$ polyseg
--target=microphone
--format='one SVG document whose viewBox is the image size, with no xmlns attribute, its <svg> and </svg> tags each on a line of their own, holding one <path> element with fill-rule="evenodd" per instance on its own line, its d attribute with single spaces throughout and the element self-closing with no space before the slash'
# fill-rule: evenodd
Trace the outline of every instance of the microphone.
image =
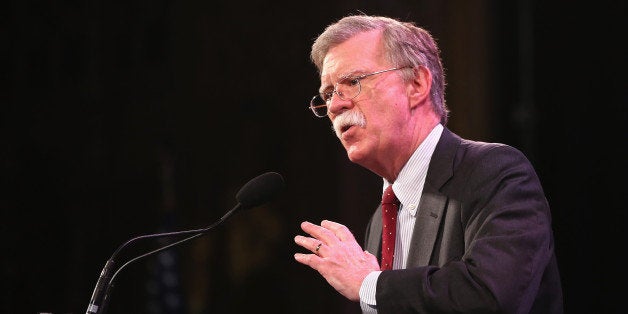
<svg viewBox="0 0 628 314">
<path fill-rule="evenodd" d="M 223 222 L 239 210 L 250 209 L 269 202 L 275 199 L 285 187 L 284 179 L 281 175 L 275 172 L 267 172 L 250 180 L 237 192 L 236 196 L 237 204 L 217 221 L 205 228 L 199 229 L 144 235 L 133 238 L 129 240 L 117 248 L 105 264 L 95 287 L 87 309 L 86 314 L 100 314 L 105 313 L 109 298 L 109 292 L 118 273 L 129 264 L 147 256 L 152 255 L 195 238 L 202 236 Z M 112 276 L 111 273 L 115 264 L 115 259 L 122 249 L 141 239 L 186 235 L 191 233 L 193 235 L 136 257 L 123 264 Z"/>
</svg>

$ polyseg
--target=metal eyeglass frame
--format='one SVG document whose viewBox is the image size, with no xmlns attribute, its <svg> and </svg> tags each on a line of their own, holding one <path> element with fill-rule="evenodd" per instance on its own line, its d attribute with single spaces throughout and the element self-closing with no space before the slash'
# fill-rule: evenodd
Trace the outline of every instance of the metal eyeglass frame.
<svg viewBox="0 0 628 314">
<path fill-rule="evenodd" d="M 361 80 L 370 76 L 396 70 L 399 70 L 408 68 L 412 68 L 412 66 L 405 66 L 403 67 L 396 67 L 378 71 L 353 77 L 347 77 L 340 80 L 334 85 L 334 89 L 331 91 L 316 95 L 311 99 L 309 108 L 317 118 L 327 117 L 328 113 L 327 107 L 331 101 L 334 93 L 342 100 L 351 100 L 357 97 L 361 91 Z M 339 84 L 343 84 L 350 88 L 357 85 L 357 91 L 352 97 L 345 97 L 346 93 L 342 91 L 347 89 L 345 88 L 338 91 Z M 321 114 L 317 113 L 317 109 L 325 107 L 325 114 Z"/>
</svg>

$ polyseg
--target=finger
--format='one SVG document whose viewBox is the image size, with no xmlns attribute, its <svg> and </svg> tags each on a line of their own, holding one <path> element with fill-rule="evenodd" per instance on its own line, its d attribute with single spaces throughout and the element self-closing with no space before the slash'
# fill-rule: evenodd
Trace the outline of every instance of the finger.
<svg viewBox="0 0 628 314">
<path fill-rule="evenodd" d="M 326 220 L 321 221 L 321 226 L 329 230 L 334 233 L 335 236 L 342 241 L 355 241 L 355 237 L 354 236 L 348 228 L 344 225 L 332 221 Z"/>
<path fill-rule="evenodd" d="M 320 263 L 321 258 L 318 256 L 314 254 L 309 254 L 295 253 L 294 256 L 295 260 L 300 263 L 308 266 L 316 270 L 318 270 Z"/>
<path fill-rule="evenodd" d="M 306 221 L 301 224 L 302 230 L 310 235 L 315 238 L 328 245 L 332 245 L 339 241 L 336 235 L 330 230 L 318 225 L 316 225 Z"/>
<path fill-rule="evenodd" d="M 296 235 L 294 239 L 295 243 L 301 246 L 306 249 L 310 250 L 314 253 L 318 253 L 319 252 L 322 245 L 322 241 L 313 238 Z"/>
</svg>

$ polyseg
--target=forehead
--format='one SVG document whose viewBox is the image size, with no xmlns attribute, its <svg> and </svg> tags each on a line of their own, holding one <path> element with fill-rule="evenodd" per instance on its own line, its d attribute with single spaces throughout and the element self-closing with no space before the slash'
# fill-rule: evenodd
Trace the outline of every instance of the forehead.
<svg viewBox="0 0 628 314">
<path fill-rule="evenodd" d="M 365 32 L 358 34 L 344 42 L 330 49 L 324 59 L 321 74 L 321 81 L 322 85 L 330 84 L 335 81 L 340 77 L 349 73 L 359 71 L 375 70 L 387 63 L 384 58 L 384 54 L 382 42 L 382 35 L 380 30 Z"/>
</svg>

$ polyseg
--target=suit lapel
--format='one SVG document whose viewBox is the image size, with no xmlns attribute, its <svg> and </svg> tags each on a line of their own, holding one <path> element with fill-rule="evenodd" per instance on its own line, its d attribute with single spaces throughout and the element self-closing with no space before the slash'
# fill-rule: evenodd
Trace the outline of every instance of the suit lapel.
<svg viewBox="0 0 628 314">
<path fill-rule="evenodd" d="M 407 263 L 407 267 L 420 266 L 424 266 L 429 264 L 432 253 L 438 233 L 439 226 L 446 203 L 446 196 L 424 192 L 422 195 L 413 231 Z"/>
<path fill-rule="evenodd" d="M 378 260 L 381 260 L 381 252 L 382 224 L 381 203 L 375 212 L 372 217 L 370 222 L 370 226 L 367 228 L 368 232 L 366 240 L 366 250 L 377 257 Z"/>
</svg>

